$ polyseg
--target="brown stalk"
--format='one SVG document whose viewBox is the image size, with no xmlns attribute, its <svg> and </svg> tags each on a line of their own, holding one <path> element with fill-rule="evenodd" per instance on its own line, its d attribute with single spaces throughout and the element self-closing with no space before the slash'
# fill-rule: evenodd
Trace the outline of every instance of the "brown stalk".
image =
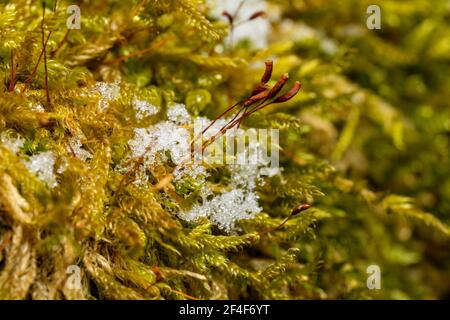
<svg viewBox="0 0 450 320">
<path fill-rule="evenodd" d="M 202 130 L 201 134 L 193 139 L 191 142 L 191 150 L 193 149 L 193 145 L 195 141 L 203 136 L 204 133 L 221 118 L 232 110 L 237 106 L 243 102 L 241 101 L 229 107 L 223 112 L 214 119 L 206 128 Z"/>
<path fill-rule="evenodd" d="M 33 70 L 24 82 L 24 89 L 21 91 L 24 92 L 28 86 L 29 83 L 31 83 L 34 77 L 37 73 L 38 68 L 43 56 L 50 37 L 52 33 L 52 31 L 50 31 L 46 38 L 45 43 L 42 49 L 38 58 L 38 60 L 33 69 Z"/>
<path fill-rule="evenodd" d="M 245 2 L 245 0 L 242 0 L 233 14 L 231 14 L 227 12 L 230 17 L 229 18 L 226 14 L 225 16 L 228 18 L 230 26 L 230 53 L 232 49 L 234 41 L 234 30 L 236 25 L 235 23 L 235 19 L 238 17 L 239 13 L 243 6 Z"/>
<path fill-rule="evenodd" d="M 16 80 L 16 65 L 14 59 L 14 51 L 12 48 L 11 53 L 10 61 L 11 65 L 11 71 L 9 87 L 9 91 L 12 92 L 14 91 Z"/>
<path fill-rule="evenodd" d="M 47 102 L 48 105 L 52 104 L 51 103 L 48 86 L 48 74 L 47 57 L 45 41 L 45 31 L 44 27 L 45 23 L 45 8 L 46 6 L 44 1 L 42 4 L 43 9 L 42 20 L 41 29 L 43 53 L 44 58 L 45 78 L 45 87 Z"/>
<path fill-rule="evenodd" d="M 294 208 L 288 216 L 277 226 L 260 232 L 260 235 L 266 234 L 278 230 L 284 226 L 291 218 L 299 213 L 308 209 L 312 206 L 308 204 L 301 204 Z"/>
<path fill-rule="evenodd" d="M 233 15 L 235 17 L 237 17 L 243 6 L 245 2 L 245 0 L 242 0 L 238 6 L 236 10 Z"/>
<path fill-rule="evenodd" d="M 188 299 L 193 300 L 200 300 L 200 299 L 193 296 L 187 294 L 183 292 L 170 288 L 167 288 L 172 292 L 178 294 Z"/>
<path fill-rule="evenodd" d="M 202 144 L 202 153 L 206 148 L 208 146 L 215 141 L 218 137 L 222 135 L 228 130 L 232 128 L 232 126 L 230 126 L 230 123 L 233 123 L 242 111 L 245 110 L 246 107 L 245 106 L 241 106 L 241 107 L 232 119 L 220 129 L 219 130 L 217 133 Z"/>
<path fill-rule="evenodd" d="M 68 38 L 69 34 L 70 33 L 72 29 L 67 29 L 67 30 L 63 38 L 58 45 L 52 52 L 51 50 L 51 58 L 55 57 L 56 55 L 66 42 Z"/>
</svg>

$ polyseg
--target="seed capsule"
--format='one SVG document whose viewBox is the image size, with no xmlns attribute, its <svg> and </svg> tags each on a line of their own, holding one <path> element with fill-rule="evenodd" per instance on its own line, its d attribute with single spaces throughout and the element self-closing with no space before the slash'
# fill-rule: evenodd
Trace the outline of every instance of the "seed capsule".
<svg viewBox="0 0 450 320">
<path fill-rule="evenodd" d="M 275 103 L 282 103 L 287 101 L 291 99 L 298 93 L 301 88 L 301 86 L 300 82 L 296 81 L 294 85 L 290 91 L 283 95 L 277 98 L 272 102 Z"/>
<path fill-rule="evenodd" d="M 289 79 L 289 75 L 286 73 L 284 74 L 283 74 L 274 86 L 269 92 L 267 98 L 269 99 L 275 97 L 282 89 L 288 80 Z"/>
<path fill-rule="evenodd" d="M 254 13 L 253 13 L 248 20 L 249 21 L 253 20 L 266 15 L 266 12 L 264 11 L 258 11 Z"/>
<path fill-rule="evenodd" d="M 251 97 L 244 102 L 244 107 L 250 106 L 251 105 L 263 99 L 267 98 L 268 94 L 268 91 L 263 91 Z"/>
<path fill-rule="evenodd" d="M 273 70 L 273 61 L 271 60 L 267 60 L 265 63 L 265 71 L 261 79 L 261 83 L 266 84 L 271 79 Z"/>
<path fill-rule="evenodd" d="M 231 26 L 232 23 L 233 24 L 234 19 L 232 15 L 228 12 L 227 11 L 223 11 L 222 14 L 224 16 L 227 18 Z"/>
<path fill-rule="evenodd" d="M 257 85 L 256 85 L 251 95 L 252 96 L 253 96 L 269 89 L 268 85 L 266 84 L 261 83 Z"/>
<path fill-rule="evenodd" d="M 299 205 L 292 210 L 291 215 L 295 215 L 310 208 L 311 206 L 307 204 L 301 204 Z"/>
</svg>

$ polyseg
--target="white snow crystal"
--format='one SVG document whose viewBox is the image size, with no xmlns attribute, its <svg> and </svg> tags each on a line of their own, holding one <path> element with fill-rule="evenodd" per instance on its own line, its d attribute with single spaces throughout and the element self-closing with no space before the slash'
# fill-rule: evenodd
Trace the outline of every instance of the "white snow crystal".
<svg viewBox="0 0 450 320">
<path fill-rule="evenodd" d="M 136 128 L 134 138 L 128 142 L 131 152 L 129 159 L 137 159 L 143 156 L 143 163 L 138 167 L 136 179 L 132 182 L 136 185 L 141 185 L 148 182 L 148 176 L 146 172 L 146 168 L 154 164 L 158 161 L 164 162 L 168 160 L 168 154 L 173 163 L 177 165 L 178 170 L 176 174 L 178 179 L 187 174 L 188 170 L 184 167 L 184 163 L 190 154 L 190 135 L 188 130 L 180 127 L 175 123 L 168 121 L 164 121 L 148 128 Z M 120 166 L 119 171 L 126 171 L 130 169 L 129 165 L 124 167 Z M 201 169 L 197 169 L 197 173 L 202 174 Z"/>
<path fill-rule="evenodd" d="M 6 146 L 12 153 L 17 154 L 24 144 L 24 139 L 20 137 L 13 137 L 9 136 L 6 132 L 2 132 L 0 135 L 0 142 Z"/>
<path fill-rule="evenodd" d="M 57 186 L 57 182 L 54 174 L 53 169 L 55 162 L 55 158 L 54 154 L 50 151 L 46 151 L 32 156 L 25 162 L 25 166 L 27 167 L 29 171 L 33 173 L 42 181 L 46 183 L 49 187 L 53 188 Z"/>
<path fill-rule="evenodd" d="M 101 94 L 104 99 L 108 101 L 116 99 L 119 96 L 120 92 L 119 82 L 108 83 L 104 82 L 97 82 L 95 86 L 96 90 Z"/>
<path fill-rule="evenodd" d="M 120 94 L 120 89 L 119 82 L 118 81 L 111 83 L 101 82 L 97 82 L 95 85 L 95 89 L 100 93 L 101 97 L 99 104 L 100 109 L 103 110 L 107 108 L 108 106 L 108 102 L 114 100 L 118 98 Z"/>
<path fill-rule="evenodd" d="M 88 151 L 82 148 L 82 144 L 80 139 L 75 137 L 72 137 L 69 141 L 68 151 L 74 153 L 76 157 L 82 160 L 83 161 L 85 161 L 92 158 L 92 154 Z"/>
<path fill-rule="evenodd" d="M 258 203 L 258 197 L 255 193 L 242 189 L 234 189 L 232 190 L 221 194 L 212 198 L 212 200 L 208 200 L 204 203 L 200 205 L 195 205 L 190 211 L 179 214 L 181 215 L 179 216 L 188 221 L 195 221 L 202 217 L 207 217 L 220 228 L 227 232 L 232 233 L 235 229 L 235 223 L 242 219 L 247 219 L 251 218 L 262 210 Z"/>
<path fill-rule="evenodd" d="M 231 119 L 224 119 L 220 118 L 205 131 L 202 136 L 203 136 L 203 141 L 205 141 L 209 139 L 220 132 L 220 129 L 226 125 L 229 121 Z M 195 119 L 195 123 L 194 125 L 198 128 L 197 130 L 199 134 L 211 124 L 211 120 L 207 118 L 203 117 L 199 117 Z M 230 130 L 229 130 L 224 134 L 227 135 L 236 134 L 237 131 L 234 129 Z"/>
<path fill-rule="evenodd" d="M 194 205 L 190 210 L 180 213 L 179 216 L 184 220 L 194 222 L 203 217 L 208 218 L 221 229 L 228 233 L 232 233 L 236 231 L 235 223 L 242 219 L 248 219 L 253 218 L 256 214 L 261 212 L 262 210 L 258 203 L 258 197 L 254 191 L 257 184 L 263 182 L 261 177 L 267 167 L 255 165 L 230 165 L 231 176 L 230 183 L 232 190 L 215 196 L 210 188 L 203 186 L 201 194 L 204 203 Z"/>
<path fill-rule="evenodd" d="M 176 167 L 173 173 L 174 178 L 174 182 L 182 179 L 186 177 L 190 177 L 195 179 L 199 182 L 204 182 L 206 177 L 208 176 L 208 174 L 205 168 L 201 165 L 194 163 L 195 164 L 180 165 Z"/>
<path fill-rule="evenodd" d="M 173 163 L 180 164 L 184 162 L 190 153 L 190 135 L 188 130 L 168 121 L 165 121 L 148 128 L 139 128 L 135 129 L 135 137 L 128 143 L 131 149 L 131 158 L 138 158 L 144 156 L 145 162 L 148 165 L 153 164 L 158 156 L 161 161 L 167 161 L 166 152 L 168 152 Z"/>
<path fill-rule="evenodd" d="M 191 118 L 187 110 L 186 109 L 185 105 L 181 104 L 172 104 L 172 105 L 168 107 L 167 114 L 167 116 L 169 120 L 178 124 L 187 124 L 191 122 Z"/>
<path fill-rule="evenodd" d="M 247 190 L 254 190 L 259 179 L 260 179 L 259 172 L 260 169 L 254 165 L 230 165 L 231 173 L 231 184 L 236 187 L 244 188 Z"/>
<path fill-rule="evenodd" d="M 136 112 L 136 117 L 138 120 L 142 120 L 146 117 L 152 116 L 158 112 L 158 108 L 155 106 L 143 100 L 136 99 L 134 100 L 133 101 L 133 106 Z"/>
</svg>

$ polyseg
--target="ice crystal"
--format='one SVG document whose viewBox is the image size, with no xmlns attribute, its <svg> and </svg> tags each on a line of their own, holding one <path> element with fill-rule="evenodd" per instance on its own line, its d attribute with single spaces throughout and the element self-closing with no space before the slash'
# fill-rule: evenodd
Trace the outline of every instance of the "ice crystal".
<svg viewBox="0 0 450 320">
<path fill-rule="evenodd" d="M 149 128 L 139 128 L 135 129 L 135 137 L 128 143 L 131 150 L 131 158 L 135 158 L 144 157 L 145 164 L 152 165 L 158 159 L 162 161 L 167 161 L 167 153 L 170 154 L 170 158 L 174 164 L 181 164 L 189 154 L 190 146 L 190 135 L 188 130 L 168 121 L 163 121 Z"/>
<path fill-rule="evenodd" d="M 187 177 L 193 178 L 197 180 L 197 182 L 203 183 L 205 178 L 209 175 L 207 174 L 206 168 L 201 165 L 193 163 L 195 164 L 192 164 L 180 165 L 176 167 L 173 173 L 174 179 L 174 181 L 177 181 Z"/>
<path fill-rule="evenodd" d="M 236 222 L 242 219 L 247 219 L 251 218 L 262 210 L 258 203 L 258 197 L 255 193 L 242 189 L 234 189 L 232 190 L 218 195 L 200 205 L 195 205 L 190 211 L 180 214 L 180 217 L 188 221 L 195 221 L 202 217 L 207 217 L 220 228 L 229 233 L 236 231 L 235 224 Z"/>
<path fill-rule="evenodd" d="M 24 139 L 20 137 L 13 137 L 9 136 L 6 132 L 2 132 L 0 135 L 0 142 L 6 146 L 12 153 L 17 154 L 24 144 Z"/>
<path fill-rule="evenodd" d="M 169 120 L 175 123 L 180 124 L 187 124 L 191 122 L 191 118 L 187 110 L 186 109 L 185 105 L 181 104 L 174 104 L 170 106 L 169 105 L 167 112 L 167 116 Z"/>
<path fill-rule="evenodd" d="M 233 190 L 225 192 L 218 195 L 214 195 L 211 189 L 204 185 L 200 193 L 204 203 L 194 205 L 190 210 L 180 213 L 179 216 L 185 220 L 194 222 L 203 217 L 208 218 L 221 229 L 228 233 L 234 233 L 236 230 L 236 222 L 242 219 L 249 219 L 253 217 L 262 210 L 258 203 L 258 197 L 254 191 L 257 185 L 263 183 L 262 177 L 265 169 L 269 169 L 271 173 L 275 174 L 279 170 L 270 170 L 271 168 L 259 165 L 228 165 L 231 173 L 230 185 Z"/>
<path fill-rule="evenodd" d="M 95 84 L 95 88 L 98 93 L 100 93 L 101 97 L 100 101 L 99 102 L 99 107 L 101 110 L 105 110 L 108 106 L 108 102 L 114 100 L 118 98 L 120 94 L 120 88 L 119 83 L 117 80 L 116 82 L 110 83 L 102 82 L 98 82 Z"/>
<path fill-rule="evenodd" d="M 221 119 L 223 118 L 216 120 L 216 122 L 207 129 L 202 136 L 204 141 L 209 139 L 218 133 L 219 133 L 220 129 L 226 125 L 229 121 L 229 119 Z M 211 122 L 211 120 L 207 118 L 203 117 L 197 117 L 194 124 L 198 129 L 196 131 L 201 132 L 209 126 Z M 233 130 L 230 130 L 226 131 L 225 135 L 230 135 L 235 133 L 236 131 L 232 129 Z"/>
<path fill-rule="evenodd" d="M 138 120 L 142 120 L 146 117 L 152 116 L 158 112 L 158 108 L 155 106 L 143 100 L 136 99 L 134 100 L 133 101 L 133 106 L 136 112 L 136 117 Z"/>
<path fill-rule="evenodd" d="M 68 152 L 73 152 L 75 156 L 83 161 L 85 161 L 92 158 L 92 154 L 88 151 L 82 148 L 82 144 L 80 139 L 75 137 L 74 137 L 69 140 Z"/>
<path fill-rule="evenodd" d="M 230 184 L 232 190 L 218 195 L 214 196 L 212 191 L 206 186 L 202 187 L 201 194 L 204 203 L 194 205 L 189 211 L 181 213 L 180 217 L 188 221 L 195 221 L 202 217 L 207 217 L 220 228 L 229 233 L 237 231 L 235 225 L 238 220 L 251 218 L 262 210 L 258 203 L 258 197 L 254 191 L 257 185 L 263 183 L 262 176 L 267 166 L 251 165 L 229 165 L 231 175 Z M 279 171 L 273 170 L 274 174 Z"/>
<path fill-rule="evenodd" d="M 136 128 L 134 131 L 134 138 L 128 142 L 131 152 L 128 159 L 134 159 L 143 158 L 143 162 L 138 168 L 134 182 L 134 184 L 139 185 L 148 182 L 148 177 L 146 173 L 146 168 L 158 162 L 165 162 L 170 159 L 176 166 L 175 175 L 177 180 L 186 175 L 194 176 L 198 177 L 201 173 L 201 169 L 197 167 L 197 173 L 190 172 L 185 165 L 186 160 L 189 159 L 190 151 L 190 132 L 185 128 L 178 126 L 181 124 L 188 124 L 191 120 L 190 116 L 183 104 L 176 104 L 169 107 L 167 114 L 169 121 L 162 121 L 157 124 L 147 128 Z M 146 110 L 152 111 L 151 107 L 156 107 L 139 102 L 138 104 Z M 127 166 L 124 167 L 120 166 L 119 171 L 125 171 L 131 169 Z"/>
<path fill-rule="evenodd" d="M 25 162 L 25 166 L 27 167 L 29 171 L 33 173 L 42 181 L 46 183 L 49 187 L 53 188 L 57 186 L 57 182 L 53 170 L 55 162 L 55 158 L 54 154 L 50 151 L 46 151 L 32 156 Z"/>
<path fill-rule="evenodd" d="M 257 183 L 260 179 L 260 170 L 257 166 L 253 165 L 232 165 L 228 167 L 230 167 L 231 175 L 231 184 L 235 187 L 245 188 L 247 190 L 253 191 L 255 188 Z"/>
</svg>

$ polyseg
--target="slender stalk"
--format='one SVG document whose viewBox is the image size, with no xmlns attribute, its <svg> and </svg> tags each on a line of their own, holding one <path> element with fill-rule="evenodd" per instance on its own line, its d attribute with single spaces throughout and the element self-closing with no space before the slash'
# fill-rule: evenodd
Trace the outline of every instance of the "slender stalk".
<svg viewBox="0 0 450 320">
<path fill-rule="evenodd" d="M 48 75 L 47 56 L 46 50 L 45 35 L 45 31 L 44 27 L 45 23 L 45 8 L 46 6 L 44 1 L 43 3 L 43 12 L 42 17 L 41 32 L 42 38 L 41 36 L 42 41 L 43 53 L 44 60 L 45 78 L 45 87 L 47 102 L 48 105 L 52 104 L 51 103 L 48 86 Z"/>
<path fill-rule="evenodd" d="M 266 234 L 280 229 L 294 216 L 305 210 L 309 209 L 311 206 L 308 204 L 301 204 L 293 209 L 289 215 L 278 225 L 272 228 L 270 228 L 261 232 L 258 233 L 261 235 Z"/>
<path fill-rule="evenodd" d="M 50 37 L 52 33 L 52 31 L 50 31 L 46 38 L 45 43 L 42 49 L 38 58 L 38 60 L 33 69 L 33 70 L 24 82 L 25 87 L 24 88 L 22 92 L 24 92 L 28 86 L 29 83 L 31 83 L 34 77 L 37 73 L 38 68 L 44 54 L 45 49 L 48 43 Z"/>
<path fill-rule="evenodd" d="M 16 80 L 16 67 L 14 59 L 14 51 L 12 48 L 11 53 L 10 61 L 11 65 L 11 71 L 9 87 L 9 91 L 12 92 L 14 91 Z"/>
<path fill-rule="evenodd" d="M 66 42 L 68 38 L 69 34 L 70 33 L 72 29 L 67 29 L 67 30 L 63 38 L 58 45 L 51 53 L 51 58 L 55 57 L 56 55 Z"/>
<path fill-rule="evenodd" d="M 233 127 L 229 127 L 230 123 L 234 122 L 235 120 L 241 112 L 247 108 L 246 106 L 242 106 L 231 120 L 220 129 L 219 130 L 216 134 L 209 139 L 203 143 L 202 147 L 202 151 L 204 151 L 208 145 L 209 145 L 214 142 L 217 138 L 224 134 L 227 130 L 231 129 Z"/>
<path fill-rule="evenodd" d="M 237 106 L 243 102 L 241 101 L 229 107 L 223 112 L 219 115 L 204 129 L 202 131 L 196 138 L 195 136 L 191 142 L 191 149 L 192 149 L 194 142 L 198 140 L 197 139 L 201 138 L 206 131 L 214 125 L 217 121 L 228 113 L 232 110 Z"/>
</svg>

